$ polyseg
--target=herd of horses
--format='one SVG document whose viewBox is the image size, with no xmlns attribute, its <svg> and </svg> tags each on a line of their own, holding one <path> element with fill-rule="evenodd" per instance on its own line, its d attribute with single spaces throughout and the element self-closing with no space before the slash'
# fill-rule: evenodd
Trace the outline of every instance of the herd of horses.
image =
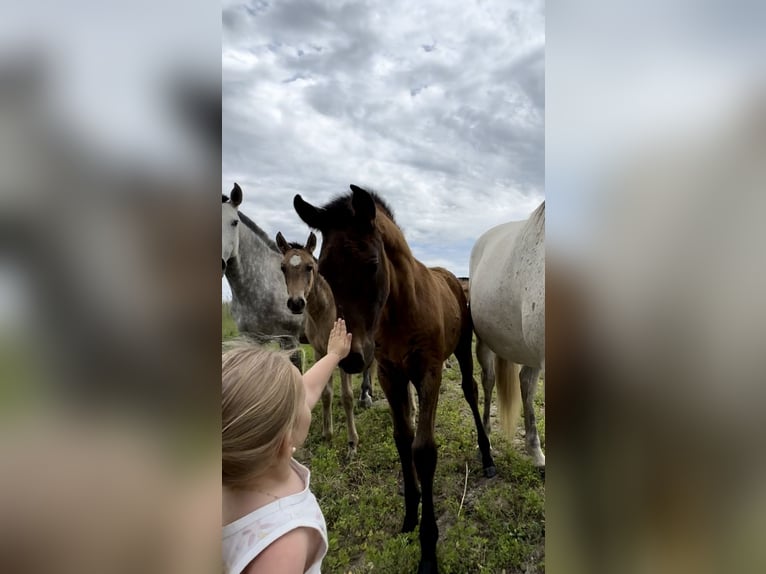
<svg viewBox="0 0 766 574">
<path fill-rule="evenodd" d="M 437 572 L 436 546 L 438 535 L 433 499 L 433 484 L 437 458 L 434 429 L 444 361 L 454 354 L 460 367 L 462 391 L 473 415 L 485 477 L 497 474 L 488 439 L 492 386 L 498 386 L 498 413 L 503 431 L 511 437 L 523 406 L 527 451 L 536 467 L 545 467 L 534 415 L 534 398 L 545 355 L 544 202 L 524 221 L 505 223 L 489 230 L 477 240 L 471 253 L 468 286 L 443 267 L 427 267 L 414 257 L 390 208 L 378 194 L 351 184 L 351 191 L 318 208 L 296 194 L 292 205 L 302 221 L 322 235 L 322 247 L 315 258 L 316 236 L 311 232 L 305 245 L 287 241 L 279 232 L 275 242 L 239 209 L 243 193 L 237 183 L 229 196 L 222 195 L 222 267 L 232 290 L 232 314 L 240 331 L 261 340 L 277 340 L 284 349 L 297 349 L 303 332 L 318 356 L 325 354 L 328 332 L 336 317 L 343 317 L 353 337 L 350 354 L 340 362 L 342 402 L 347 417 L 348 455 L 354 455 L 359 444 L 353 416 L 352 374 L 364 373 L 360 403 L 368 405 L 372 402 L 371 369 L 376 364 L 379 384 L 389 404 L 404 483 L 405 514 L 402 531 L 414 531 L 421 507 L 419 538 L 421 550 L 419 572 Z M 472 341 L 475 335 L 485 397 L 483 419 L 478 410 L 478 387 L 473 375 Z M 323 393 L 323 436 L 332 436 L 332 379 Z M 417 395 L 417 415 L 410 390 L 414 387 Z"/>
</svg>

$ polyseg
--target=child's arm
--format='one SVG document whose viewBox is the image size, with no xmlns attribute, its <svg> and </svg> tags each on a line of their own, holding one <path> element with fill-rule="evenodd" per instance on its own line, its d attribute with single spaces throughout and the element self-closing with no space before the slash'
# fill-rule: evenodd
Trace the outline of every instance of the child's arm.
<svg viewBox="0 0 766 574">
<path fill-rule="evenodd" d="M 309 408 L 313 409 L 333 371 L 340 361 L 348 355 L 351 346 L 352 334 L 347 332 L 344 319 L 338 319 L 331 330 L 328 341 L 327 354 L 313 365 L 303 376 L 304 385 L 306 390 L 306 400 Z"/>
<path fill-rule="evenodd" d="M 242 574 L 302 574 L 310 566 L 320 542 L 315 530 L 305 527 L 301 527 L 290 531 L 276 540 L 263 550 L 248 566 Z"/>
</svg>

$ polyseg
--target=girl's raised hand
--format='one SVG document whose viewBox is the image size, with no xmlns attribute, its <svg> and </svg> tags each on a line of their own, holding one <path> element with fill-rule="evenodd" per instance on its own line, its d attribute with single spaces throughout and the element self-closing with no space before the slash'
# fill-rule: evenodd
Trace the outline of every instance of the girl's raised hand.
<svg viewBox="0 0 766 574">
<path fill-rule="evenodd" d="M 332 353 L 337 355 L 340 361 L 349 354 L 351 346 L 352 334 L 346 332 L 346 327 L 344 319 L 337 319 L 330 332 L 327 349 L 328 354 Z"/>
</svg>

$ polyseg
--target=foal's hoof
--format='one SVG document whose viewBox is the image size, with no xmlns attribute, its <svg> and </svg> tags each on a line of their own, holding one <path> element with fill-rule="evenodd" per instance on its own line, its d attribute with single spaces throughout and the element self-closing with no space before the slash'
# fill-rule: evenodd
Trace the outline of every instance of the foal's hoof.
<svg viewBox="0 0 766 574">
<path fill-rule="evenodd" d="M 372 396 L 366 393 L 363 397 L 360 398 L 359 402 L 359 406 L 363 408 L 371 408 L 373 404 Z"/>
<path fill-rule="evenodd" d="M 356 446 L 351 442 L 348 443 L 348 448 L 346 456 L 346 461 L 350 461 L 354 459 L 357 453 Z"/>
<path fill-rule="evenodd" d="M 438 569 L 436 561 L 428 561 L 422 560 L 419 564 L 418 570 L 418 574 L 438 574 Z"/>
<path fill-rule="evenodd" d="M 497 473 L 495 465 L 484 468 L 484 473 L 485 477 L 490 478 L 494 477 Z"/>
</svg>

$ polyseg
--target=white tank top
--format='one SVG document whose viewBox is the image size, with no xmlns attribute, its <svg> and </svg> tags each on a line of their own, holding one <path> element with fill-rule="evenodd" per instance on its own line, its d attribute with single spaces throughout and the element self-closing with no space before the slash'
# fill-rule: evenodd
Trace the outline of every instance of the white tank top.
<svg viewBox="0 0 766 574">
<path fill-rule="evenodd" d="M 327 530 L 323 514 L 313 494 L 309 489 L 310 483 L 310 473 L 308 469 L 291 458 L 291 464 L 303 481 L 305 486 L 301 492 L 276 500 L 228 524 L 223 527 L 223 557 L 228 574 L 240 574 L 256 556 L 273 542 L 283 535 L 299 527 L 313 528 L 321 534 L 320 547 L 313 562 L 304 574 L 320 574 L 320 567 L 328 548 Z"/>
</svg>

